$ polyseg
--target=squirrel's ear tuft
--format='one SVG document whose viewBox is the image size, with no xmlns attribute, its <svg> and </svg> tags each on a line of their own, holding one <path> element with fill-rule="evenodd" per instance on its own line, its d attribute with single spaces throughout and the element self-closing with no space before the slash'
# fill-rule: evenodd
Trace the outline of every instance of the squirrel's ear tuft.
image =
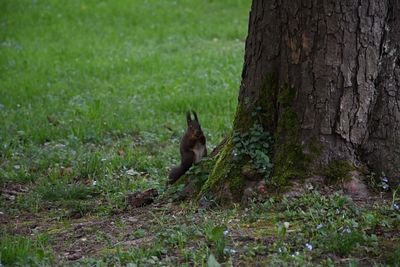
<svg viewBox="0 0 400 267">
<path fill-rule="evenodd" d="M 194 118 L 198 123 L 199 121 L 199 119 L 197 117 L 196 111 L 192 110 L 193 116 L 194 114 Z"/>
<path fill-rule="evenodd" d="M 191 121 L 192 121 L 190 112 L 188 111 L 186 113 L 186 117 L 188 125 Z"/>
</svg>

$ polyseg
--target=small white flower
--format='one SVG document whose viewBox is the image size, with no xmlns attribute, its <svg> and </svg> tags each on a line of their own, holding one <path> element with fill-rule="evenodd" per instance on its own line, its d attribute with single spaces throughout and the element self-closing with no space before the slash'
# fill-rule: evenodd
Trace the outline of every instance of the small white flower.
<svg viewBox="0 0 400 267">
<path fill-rule="evenodd" d="M 97 182 L 95 179 L 92 183 L 93 186 L 96 186 Z"/>
<path fill-rule="evenodd" d="M 382 180 L 383 182 L 388 183 L 388 181 L 387 177 L 383 177 Z"/>
<path fill-rule="evenodd" d="M 351 229 L 347 228 L 346 227 L 343 231 L 343 233 L 351 233 L 352 232 Z"/>
<path fill-rule="evenodd" d="M 19 165 L 14 165 L 14 169 L 17 170 L 18 170 L 22 167 Z"/>
<path fill-rule="evenodd" d="M 232 254 L 236 253 L 236 250 L 229 248 L 224 248 L 224 253 L 228 254 Z"/>
<path fill-rule="evenodd" d="M 278 252 L 281 253 L 282 253 L 282 249 L 280 248 L 278 248 Z"/>
<path fill-rule="evenodd" d="M 323 224 L 318 224 L 320 225 L 317 225 L 316 229 L 319 230 L 323 227 Z"/>
<path fill-rule="evenodd" d="M 299 256 L 300 253 L 297 251 L 295 252 L 290 256 L 294 257 Z"/>
<path fill-rule="evenodd" d="M 393 205 L 393 209 L 398 210 L 400 209 L 400 206 L 398 204 L 394 203 Z"/>
<path fill-rule="evenodd" d="M 306 184 L 306 189 L 310 191 L 314 189 L 314 186 L 313 185 L 309 183 L 310 184 Z"/>
<path fill-rule="evenodd" d="M 64 144 L 57 144 L 56 143 L 55 148 L 64 148 L 67 146 Z"/>
<path fill-rule="evenodd" d="M 287 230 L 288 229 L 290 225 L 289 222 L 284 222 L 284 226 Z"/>
<path fill-rule="evenodd" d="M 126 171 L 126 174 L 131 176 L 135 176 L 140 175 L 140 173 L 132 169 L 130 169 Z"/>
<path fill-rule="evenodd" d="M 101 162 L 104 162 L 108 159 L 104 158 L 103 158 L 102 157 Z"/>
<path fill-rule="evenodd" d="M 224 236 L 226 236 L 230 233 L 228 232 L 230 231 L 226 230 L 223 232 Z"/>
<path fill-rule="evenodd" d="M 305 245 L 307 249 L 311 251 L 313 248 L 313 246 L 311 244 L 307 243 Z"/>
<path fill-rule="evenodd" d="M 384 184 L 382 188 L 385 190 L 388 190 L 389 188 L 389 187 L 386 183 L 385 186 Z"/>
</svg>

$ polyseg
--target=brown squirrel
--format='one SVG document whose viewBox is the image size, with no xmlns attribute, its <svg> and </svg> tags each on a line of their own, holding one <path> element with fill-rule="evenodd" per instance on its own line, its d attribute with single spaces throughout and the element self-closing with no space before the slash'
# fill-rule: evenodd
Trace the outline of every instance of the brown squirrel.
<svg viewBox="0 0 400 267">
<path fill-rule="evenodd" d="M 188 171 L 192 165 L 198 163 L 203 158 L 201 157 L 207 156 L 206 140 L 200 125 L 196 112 L 192 111 L 194 116 L 194 120 L 192 120 L 189 110 L 186 114 L 187 122 L 187 129 L 180 142 L 180 147 L 181 161 L 180 165 L 172 168 L 169 174 L 169 179 L 168 183 L 172 184 L 177 181 L 180 177 Z"/>
</svg>

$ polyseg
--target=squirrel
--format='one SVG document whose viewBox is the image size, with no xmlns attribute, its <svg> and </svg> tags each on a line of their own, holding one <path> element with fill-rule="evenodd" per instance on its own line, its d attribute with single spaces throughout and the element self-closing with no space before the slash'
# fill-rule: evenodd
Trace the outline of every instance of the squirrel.
<svg viewBox="0 0 400 267">
<path fill-rule="evenodd" d="M 169 173 L 169 178 L 168 183 L 171 184 L 175 183 L 179 178 L 189 170 L 192 165 L 198 163 L 203 157 L 207 156 L 206 139 L 201 128 L 196 112 L 192 111 L 194 116 L 194 120 L 192 120 L 189 110 L 186 114 L 187 124 L 187 129 L 180 142 L 180 146 L 181 162 L 179 166 L 173 167 Z"/>
</svg>

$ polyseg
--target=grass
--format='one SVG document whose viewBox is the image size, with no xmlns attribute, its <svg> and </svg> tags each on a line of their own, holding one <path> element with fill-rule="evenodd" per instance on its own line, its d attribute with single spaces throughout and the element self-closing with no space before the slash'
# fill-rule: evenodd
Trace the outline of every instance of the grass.
<svg viewBox="0 0 400 267">
<path fill-rule="evenodd" d="M 47 237 L 42 235 L 43 236 L 39 236 L 32 240 L 21 236 L 3 236 L 0 242 L 0 262 L 6 266 L 10 265 L 23 266 L 28 266 L 43 264 L 48 264 L 53 263 L 54 257 L 49 251 L 47 247 Z"/>
<path fill-rule="evenodd" d="M 177 204 L 169 203 L 132 210 L 124 203 L 128 192 L 153 188 L 163 194 L 168 168 L 179 161 L 179 139 L 185 128 L 185 110 L 196 109 L 211 150 L 230 129 L 236 104 L 242 67 L 250 1 L 229 0 L 129 1 L 50 1 L 6 0 L 0 2 L 0 228 L 0 264 L 13 266 L 67 264 L 88 266 L 125 265 L 132 262 L 141 265 L 184 266 L 213 264 L 217 261 L 237 265 L 311 265 L 317 263 L 327 266 L 352 264 L 357 261 L 371 265 L 397 264 L 399 257 L 399 213 L 393 206 L 399 199 L 395 194 L 390 202 L 368 208 L 358 207 L 351 201 L 339 195 L 325 196 L 314 192 L 292 199 L 272 198 L 253 203 L 247 208 L 235 207 L 231 209 L 200 210 L 186 203 Z"/>
<path fill-rule="evenodd" d="M 215 146 L 230 127 L 235 107 L 241 69 L 249 2 L 231 1 L 145 1 L 119 1 L 115 3 L 91 1 L 3 1 L 0 5 L 2 12 L 0 35 L 0 69 L 2 77 L 0 81 L 0 144 L 0 184 L 12 181 L 37 185 L 61 179 L 70 184 L 74 178 L 85 179 L 87 184 L 97 181 L 101 190 L 113 194 L 122 188 L 133 190 L 164 184 L 168 167 L 179 159 L 178 148 L 179 138 L 185 127 L 185 110 L 194 108 L 198 113 L 210 147 Z M 137 178 L 127 177 L 126 172 L 130 169 L 152 178 L 141 181 Z"/>
<path fill-rule="evenodd" d="M 5 123 L 2 128 L 1 135 L 4 142 L 8 143 L 12 140 L 39 144 L 55 140 L 77 138 L 79 142 L 102 141 L 107 134 L 123 134 L 147 132 L 156 133 L 158 138 L 170 138 L 165 125 L 177 131 L 185 121 L 181 118 L 188 107 L 197 110 L 212 141 L 216 142 L 229 126 L 236 101 L 243 51 L 248 3 L 241 1 L 208 1 L 204 2 L 184 1 L 148 1 L 144 3 L 137 1 L 119 1 L 113 4 L 95 1 L 70 1 L 66 3 L 59 1 L 3 1 L 1 67 L 3 77 L 1 81 L 2 118 Z"/>
</svg>

